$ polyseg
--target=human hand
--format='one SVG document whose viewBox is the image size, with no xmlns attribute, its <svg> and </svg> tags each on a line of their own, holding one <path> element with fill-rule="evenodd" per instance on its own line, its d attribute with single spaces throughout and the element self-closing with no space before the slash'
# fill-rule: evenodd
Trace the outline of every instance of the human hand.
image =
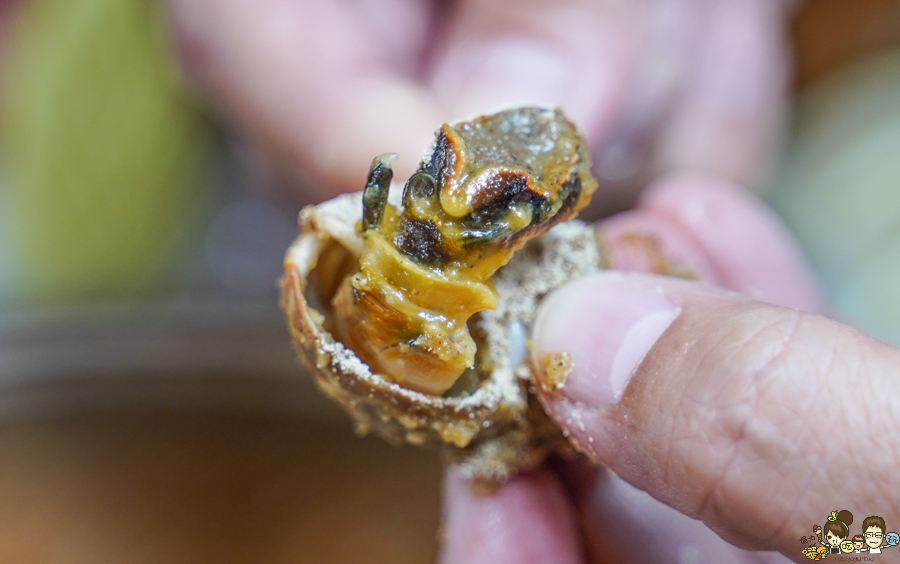
<svg viewBox="0 0 900 564">
<path fill-rule="evenodd" d="M 746 2 L 742 0 L 675 0 L 609 1 L 465 0 L 451 3 L 421 0 L 372 0 L 352 2 L 317 2 L 310 0 L 170 0 L 172 20 L 186 69 L 205 93 L 250 136 L 264 157 L 287 183 L 317 201 L 341 191 L 361 190 L 372 157 L 389 151 L 401 154 L 395 166 L 397 178 L 408 178 L 438 124 L 474 113 L 486 113 L 502 105 L 528 104 L 559 105 L 586 134 L 602 186 L 594 200 L 602 208 L 621 207 L 629 197 L 627 188 L 642 185 L 658 171 L 688 169 L 712 172 L 747 184 L 765 174 L 765 156 L 778 129 L 783 106 L 786 67 L 782 33 L 787 2 Z"/>
<path fill-rule="evenodd" d="M 900 521 L 896 500 L 900 412 L 898 408 L 900 352 L 847 326 L 814 313 L 823 309 L 799 253 L 773 215 L 739 189 L 698 175 L 666 178 L 646 191 L 637 209 L 605 221 L 598 226 L 613 267 L 647 271 L 659 263 L 658 253 L 642 234 L 650 233 L 659 243 L 662 254 L 690 268 L 703 282 L 610 271 L 573 282 L 546 298 L 532 336 L 538 354 L 568 352 L 575 367 L 561 388 L 535 386 L 546 410 L 590 461 L 605 468 L 566 463 L 515 478 L 493 496 L 476 496 L 460 478 L 450 474 L 445 487 L 443 564 L 493 562 L 712 562 L 783 561 L 778 554 L 745 552 L 720 539 L 746 549 L 780 552 L 796 562 L 805 562 L 799 538 L 837 507 L 883 516 L 889 526 Z M 740 293 L 716 289 L 710 282 Z"/>
</svg>

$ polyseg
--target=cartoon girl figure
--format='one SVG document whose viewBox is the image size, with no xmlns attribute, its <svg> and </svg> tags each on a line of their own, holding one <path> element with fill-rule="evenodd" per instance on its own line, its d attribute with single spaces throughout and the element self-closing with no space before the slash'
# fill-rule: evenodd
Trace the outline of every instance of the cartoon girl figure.
<svg viewBox="0 0 900 564">
<path fill-rule="evenodd" d="M 849 525 L 852 524 L 853 516 L 849 511 L 844 510 L 839 512 L 832 512 L 822 530 L 822 539 L 823 543 L 828 549 L 828 554 L 842 554 L 840 545 L 849 535 Z"/>
<path fill-rule="evenodd" d="M 869 549 L 866 544 L 864 535 L 858 535 L 853 536 L 852 541 L 854 545 L 854 553 L 858 553 L 867 552 Z"/>
</svg>

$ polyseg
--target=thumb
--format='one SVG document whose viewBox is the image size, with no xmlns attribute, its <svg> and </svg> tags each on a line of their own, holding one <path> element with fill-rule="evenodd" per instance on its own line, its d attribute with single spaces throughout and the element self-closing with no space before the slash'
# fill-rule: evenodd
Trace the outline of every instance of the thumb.
<svg viewBox="0 0 900 564">
<path fill-rule="evenodd" d="M 900 412 L 897 407 L 899 351 L 825 317 L 756 302 L 746 297 L 693 282 L 639 274 L 605 272 L 575 281 L 548 297 L 539 315 L 533 337 L 536 364 L 544 368 L 536 388 L 547 410 L 581 451 L 634 485 L 685 514 L 701 520 L 727 540 L 746 548 L 779 550 L 792 555 L 799 554 L 798 539 L 837 506 L 884 517 L 889 522 L 900 522 L 897 502 L 890 497 L 898 486 Z"/>
</svg>

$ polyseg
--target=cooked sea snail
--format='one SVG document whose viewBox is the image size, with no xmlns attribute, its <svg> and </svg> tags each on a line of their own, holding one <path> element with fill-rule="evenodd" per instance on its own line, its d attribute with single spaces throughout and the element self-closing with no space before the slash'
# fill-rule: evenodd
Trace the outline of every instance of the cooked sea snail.
<svg viewBox="0 0 900 564">
<path fill-rule="evenodd" d="M 350 412 L 361 432 L 374 432 L 394 442 L 447 444 L 447 455 L 467 475 L 498 480 L 538 462 L 545 454 L 567 444 L 529 391 L 531 375 L 525 341 L 539 300 L 556 286 L 599 267 L 599 255 L 591 228 L 579 222 L 566 222 L 588 203 L 597 184 L 591 175 L 588 152 L 576 128 L 556 109 L 521 108 L 441 127 L 418 169 L 401 190 L 391 190 L 391 154 L 374 159 L 363 194 L 346 195 L 300 212 L 300 235 L 286 254 L 282 296 L 294 342 L 321 389 Z"/>
</svg>

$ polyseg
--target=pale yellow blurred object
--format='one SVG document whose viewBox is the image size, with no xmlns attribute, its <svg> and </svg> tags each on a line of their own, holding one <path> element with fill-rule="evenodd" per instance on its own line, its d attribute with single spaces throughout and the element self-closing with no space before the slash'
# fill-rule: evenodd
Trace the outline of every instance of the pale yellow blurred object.
<svg viewBox="0 0 900 564">
<path fill-rule="evenodd" d="M 180 82 L 169 46 L 162 3 L 148 0 L 33 0 L 23 3 L 14 23 L 2 89 L 2 162 L 11 212 L 7 212 L 17 276 L 12 282 L 14 296 L 34 300 L 134 293 L 160 282 L 188 232 L 198 207 L 209 135 L 199 114 Z"/>
</svg>

